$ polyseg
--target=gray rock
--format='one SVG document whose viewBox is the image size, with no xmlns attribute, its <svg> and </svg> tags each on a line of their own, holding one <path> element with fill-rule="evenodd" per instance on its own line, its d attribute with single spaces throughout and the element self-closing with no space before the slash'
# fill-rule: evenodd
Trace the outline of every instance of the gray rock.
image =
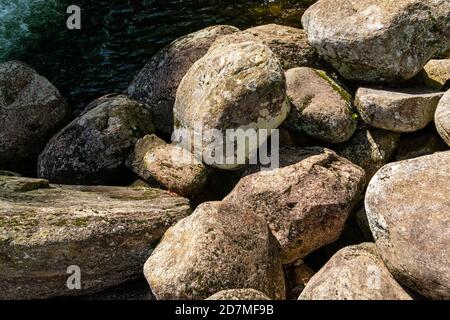
<svg viewBox="0 0 450 320">
<path fill-rule="evenodd" d="M 214 130 L 223 136 L 221 140 L 225 140 L 225 130 L 230 129 L 273 129 L 278 127 L 285 119 L 289 111 L 289 104 L 286 98 L 286 85 L 284 72 L 278 60 L 268 47 L 256 42 L 243 42 L 215 49 L 211 51 L 195 63 L 182 80 L 178 89 L 174 111 L 176 135 L 186 141 L 202 133 L 202 145 L 197 147 L 195 153 L 196 158 L 203 158 L 213 153 L 208 150 L 214 150 L 220 147 L 222 141 L 218 141 L 210 133 Z M 224 169 L 235 169 L 240 163 L 227 164 L 213 159 L 207 164 Z M 246 150 L 246 156 L 255 150 L 250 148 Z"/>
<path fill-rule="evenodd" d="M 61 296 L 83 295 L 111 287 L 140 277 L 145 260 L 170 225 L 190 214 L 189 201 L 158 189 L 143 188 L 86 186 L 65 186 L 49 185 L 48 180 L 0 176 L 0 299 L 37 299 Z M 71 290 L 66 286 L 68 278 L 74 273 L 67 273 L 68 266 L 79 266 L 81 273 L 81 290 Z"/>
<path fill-rule="evenodd" d="M 406 80 L 411 78 L 418 73 L 434 54 L 450 47 L 450 3 L 446 0 L 400 0 L 396 1 L 386 0 L 345 0 L 337 2 L 333 0 L 320 0 L 307 9 L 302 18 L 302 24 L 308 35 L 309 42 L 323 58 L 332 64 L 345 79 L 372 82 Z"/>
<path fill-rule="evenodd" d="M 191 153 L 178 146 L 166 143 L 155 135 L 148 135 L 137 141 L 133 154 L 129 157 L 128 166 L 131 169 L 143 179 L 147 181 L 151 184 L 157 183 L 171 191 L 183 196 L 190 197 L 199 193 L 205 185 L 207 180 L 207 169 L 203 164 L 195 159 Z"/>
<path fill-rule="evenodd" d="M 438 103 L 443 94 L 442 92 L 434 92 L 421 89 L 412 89 L 392 91 L 383 89 L 359 88 L 356 94 L 355 100 L 355 104 L 364 122 L 374 127 L 395 132 L 413 132 L 422 129 L 433 120 L 434 114 Z"/>
<path fill-rule="evenodd" d="M 249 41 L 254 41 L 262 43 L 269 47 L 280 61 L 285 70 L 297 67 L 319 67 L 323 65 L 323 62 L 313 48 L 308 44 L 306 33 L 304 30 L 292 27 L 275 24 L 268 24 L 247 29 L 243 31 L 219 37 L 211 46 L 210 50 L 220 47 L 225 47 L 231 44 Z"/>
<path fill-rule="evenodd" d="M 23 174 L 35 175 L 37 157 L 53 134 L 69 121 L 70 109 L 58 90 L 45 78 L 41 76 L 27 65 L 17 61 L 11 61 L 0 64 L 0 169 L 16 171 Z"/>
<path fill-rule="evenodd" d="M 159 299 L 205 299 L 222 290 L 246 288 L 253 288 L 273 299 L 283 299 L 285 295 L 284 275 L 279 254 L 279 247 L 264 220 L 256 216 L 251 212 L 241 208 L 219 202 L 207 202 L 200 205 L 192 215 L 182 220 L 167 231 L 159 244 L 145 264 L 144 273 L 155 296 Z"/>
<path fill-rule="evenodd" d="M 450 90 L 448 90 L 439 102 L 434 117 L 436 128 L 439 134 L 449 147 L 450 145 Z"/>
<path fill-rule="evenodd" d="M 107 98 L 101 98 L 101 103 L 74 120 L 52 138 L 39 157 L 38 164 L 38 176 L 56 183 L 75 184 L 105 184 L 113 182 L 123 173 L 126 159 L 132 151 L 134 145 L 139 138 L 154 131 L 151 113 L 145 105 L 129 99 L 125 95 Z"/>
<path fill-rule="evenodd" d="M 298 300 L 411 300 L 410 295 L 397 283 L 384 264 L 377 250 L 377 247 L 372 243 L 363 243 L 363 244 L 347 247 L 337 252 L 326 264 L 320 271 L 313 276 L 300 296 Z"/>
<path fill-rule="evenodd" d="M 270 298 L 266 295 L 254 289 L 233 289 L 229 290 L 224 290 L 217 293 L 206 299 L 207 300 L 231 300 L 229 301 L 236 300 L 270 300 Z"/>
<path fill-rule="evenodd" d="M 400 138 L 400 134 L 388 131 L 372 128 L 360 128 L 348 142 L 338 148 L 338 154 L 364 169 L 368 181 L 382 166 L 391 161 L 399 144 Z"/>
<path fill-rule="evenodd" d="M 210 46 L 219 36 L 236 32 L 240 30 L 232 26 L 222 25 L 209 27 L 187 35 L 177 39 L 153 56 L 150 60 L 134 79 L 127 89 L 127 94 L 134 99 L 150 106 L 154 117 L 156 128 L 165 134 L 170 135 L 173 130 L 173 108 L 177 89 L 183 77 L 192 65 L 199 59 L 206 54 Z"/>
<path fill-rule="evenodd" d="M 287 93 L 292 105 L 291 111 L 284 125 L 290 128 L 299 131 L 303 130 L 304 132 L 318 140 L 331 143 L 337 143 L 346 141 L 352 136 L 356 128 L 357 122 L 352 111 L 352 96 L 323 71 L 305 67 L 289 69 L 286 73 L 287 89 Z"/>
<path fill-rule="evenodd" d="M 450 190 L 450 150 L 409 160 L 392 163 L 385 166 L 374 176 L 368 187 L 365 200 L 365 206 L 371 230 L 384 261 L 395 278 L 426 297 L 446 299 L 450 298 L 450 257 L 449 253 L 450 243 L 450 204 L 449 200 Z"/>
<path fill-rule="evenodd" d="M 280 150 L 280 158 L 281 168 L 268 171 L 260 171 L 244 176 L 223 202 L 233 203 L 244 210 L 248 210 L 265 219 L 275 236 L 281 244 L 283 263 L 290 263 L 307 255 L 317 249 L 338 239 L 344 227 L 345 222 L 356 201 L 361 197 L 365 182 L 363 169 L 340 157 L 330 150 L 321 148 L 309 148 L 305 149 L 288 148 Z"/>
</svg>

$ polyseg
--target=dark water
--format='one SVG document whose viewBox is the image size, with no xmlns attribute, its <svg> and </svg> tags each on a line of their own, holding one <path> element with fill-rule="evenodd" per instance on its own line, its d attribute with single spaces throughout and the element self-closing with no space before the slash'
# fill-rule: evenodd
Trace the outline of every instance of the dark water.
<svg viewBox="0 0 450 320">
<path fill-rule="evenodd" d="M 87 102 L 104 94 L 123 90 L 148 59 L 159 49 L 180 36 L 214 24 L 230 24 L 242 29 L 248 27 L 272 22 L 300 27 L 300 18 L 305 8 L 313 1 L 303 0 L 254 1 L 180 0 L 109 1 L 63 0 L 0 0 L 0 35 L 0 60 L 18 59 L 28 63 L 58 87 L 74 109 L 80 110 Z M 66 7 L 70 4 L 76 4 L 82 8 L 82 30 L 72 31 L 66 29 Z"/>
</svg>

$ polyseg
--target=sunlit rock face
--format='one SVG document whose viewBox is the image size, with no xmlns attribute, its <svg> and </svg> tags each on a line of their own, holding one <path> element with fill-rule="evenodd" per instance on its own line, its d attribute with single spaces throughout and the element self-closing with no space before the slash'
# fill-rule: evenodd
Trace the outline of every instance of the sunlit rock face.
<svg viewBox="0 0 450 320">
<path fill-rule="evenodd" d="M 196 140 L 190 137 L 200 137 L 202 144 L 194 150 L 195 156 L 202 157 L 209 150 L 215 150 L 221 147 L 219 140 L 226 141 L 225 134 L 228 129 L 256 130 L 265 129 L 269 131 L 278 127 L 285 119 L 290 109 L 286 96 L 286 81 L 283 69 L 279 61 L 271 50 L 263 44 L 251 41 L 231 44 L 226 47 L 219 47 L 211 51 L 195 63 L 182 80 L 178 89 L 174 110 L 175 126 L 175 133 L 182 138 Z M 239 163 L 227 164 L 217 161 L 209 164 L 224 169 L 233 169 L 239 166 Z M 246 149 L 246 156 L 254 151 L 257 145 Z M 219 137 L 211 136 L 211 132 L 219 132 Z"/>
<path fill-rule="evenodd" d="M 418 73 L 433 55 L 450 46 L 450 3 L 446 0 L 401 0 L 397 1 L 385 0 L 362 0 L 356 1 L 346 0 L 337 2 L 333 0 L 320 0 L 307 10 L 302 18 L 302 23 L 308 35 L 309 42 L 319 53 L 323 58 L 329 62 L 347 79 L 373 82 L 406 80 L 411 78 Z"/>
<path fill-rule="evenodd" d="M 449 200 L 450 190 L 450 150 L 412 159 L 388 164 L 378 171 L 369 184 L 365 198 L 365 207 L 370 227 L 377 246 L 386 265 L 396 279 L 425 296 L 431 298 L 449 299 L 450 295 L 450 262 L 449 258 L 450 238 L 450 204 Z"/>
</svg>

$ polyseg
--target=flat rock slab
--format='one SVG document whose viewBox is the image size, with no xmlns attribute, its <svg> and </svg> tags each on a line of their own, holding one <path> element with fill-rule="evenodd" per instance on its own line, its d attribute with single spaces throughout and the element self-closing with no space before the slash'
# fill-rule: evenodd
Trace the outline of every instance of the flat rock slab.
<svg viewBox="0 0 450 320">
<path fill-rule="evenodd" d="M 409 160 L 392 163 L 385 166 L 377 172 L 368 186 L 365 201 L 365 207 L 371 230 L 382 257 L 390 271 L 397 279 L 426 297 L 450 299 L 450 150 Z"/>
<path fill-rule="evenodd" d="M 440 92 L 425 91 L 421 89 L 410 89 L 399 91 L 394 91 L 382 89 L 364 88 L 359 88 L 356 94 L 355 104 L 364 122 L 374 127 L 395 132 L 413 132 L 422 129 L 433 120 L 435 111 L 439 101 L 444 93 Z"/>
<path fill-rule="evenodd" d="M 49 185 L 46 180 L 4 176 L 0 176 L 0 299 L 30 299 L 87 294 L 111 287 L 141 276 L 143 264 L 160 238 L 171 225 L 191 212 L 190 205 L 188 200 L 158 189 L 96 186 L 75 186 Z M 69 266 L 79 266 L 81 273 L 81 290 L 69 290 L 66 285 L 69 275 L 67 271 Z"/>
</svg>

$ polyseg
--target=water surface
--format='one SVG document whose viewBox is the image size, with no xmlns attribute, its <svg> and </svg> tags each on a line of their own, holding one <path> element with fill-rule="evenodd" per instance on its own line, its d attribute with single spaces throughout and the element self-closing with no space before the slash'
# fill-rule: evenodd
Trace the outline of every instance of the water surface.
<svg viewBox="0 0 450 320">
<path fill-rule="evenodd" d="M 246 1 L 202 0 L 145 0 L 141 1 L 109 0 L 0 0 L 0 61 L 15 59 L 21 60 L 29 64 L 58 87 L 74 109 L 79 110 L 89 101 L 104 94 L 122 91 L 133 77 L 155 52 L 180 36 L 214 24 L 230 24 L 242 29 L 271 22 L 300 27 L 300 17 L 311 0 Z M 82 9 L 82 30 L 66 30 L 66 7 L 71 4 L 78 4 Z"/>
</svg>

